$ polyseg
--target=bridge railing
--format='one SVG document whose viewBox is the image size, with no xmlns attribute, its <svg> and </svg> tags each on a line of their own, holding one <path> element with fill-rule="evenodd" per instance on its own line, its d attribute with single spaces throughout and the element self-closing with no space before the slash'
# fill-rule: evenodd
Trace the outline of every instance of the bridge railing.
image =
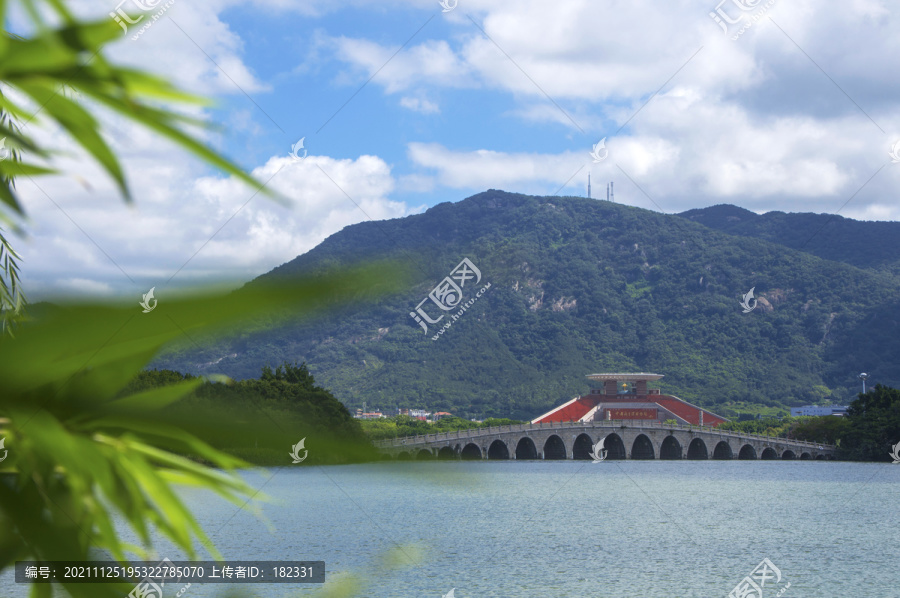
<svg viewBox="0 0 900 598">
<path fill-rule="evenodd" d="M 375 448 L 388 448 L 435 443 L 454 440 L 465 440 L 504 433 L 522 432 L 545 429 L 624 428 L 643 428 L 696 431 L 723 437 L 771 442 L 779 442 L 819 449 L 836 449 L 835 445 L 745 433 L 727 430 L 718 430 L 714 427 L 685 424 L 664 424 L 648 425 L 648 420 L 602 420 L 586 422 L 550 422 L 500 425 L 483 428 L 474 428 L 430 434 L 378 440 L 373 442 Z"/>
</svg>

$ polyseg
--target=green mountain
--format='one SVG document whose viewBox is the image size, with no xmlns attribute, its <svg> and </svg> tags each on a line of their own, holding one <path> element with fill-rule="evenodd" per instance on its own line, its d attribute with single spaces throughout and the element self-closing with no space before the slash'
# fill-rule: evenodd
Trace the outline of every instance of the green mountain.
<svg viewBox="0 0 900 598">
<path fill-rule="evenodd" d="M 577 197 L 536 197 L 491 190 L 456 203 L 442 203 L 417 216 L 349 226 L 312 250 L 262 276 L 247 285 L 274 284 L 297 275 L 371 259 L 391 258 L 412 266 L 416 283 L 408 291 L 313 320 L 299 320 L 264 331 L 260 324 L 204 345 L 184 344 L 159 359 L 155 366 L 200 373 L 224 373 L 236 378 L 257 377 L 261 365 L 304 361 L 319 382 L 352 409 L 366 402 L 369 408 L 419 407 L 464 416 L 531 418 L 589 389 L 585 374 L 606 371 L 646 371 L 664 374 L 661 389 L 733 418 L 741 411 L 828 401 L 845 403 L 858 392 L 857 373 L 867 371 L 872 382 L 900 386 L 900 325 L 897 318 L 900 282 L 892 276 L 787 248 L 783 244 L 719 231 L 685 217 Z M 447 315 L 426 333 L 409 313 L 465 258 L 480 270 L 481 280 L 469 279 L 461 290 L 468 309 L 439 336 L 437 329 L 452 319 Z M 756 308 L 743 314 L 741 298 L 754 287 Z M 432 320 L 443 312 L 428 298 L 422 308 Z"/>
<path fill-rule="evenodd" d="M 874 269 L 900 274 L 900 222 L 874 222 L 858 221 L 836 215 L 807 213 L 787 213 L 775 211 L 760 215 L 732 205 L 717 205 L 706 208 L 690 210 L 678 215 L 729 234 L 758 238 L 812 254 L 825 259 L 844 262 L 858 267 Z"/>
</svg>

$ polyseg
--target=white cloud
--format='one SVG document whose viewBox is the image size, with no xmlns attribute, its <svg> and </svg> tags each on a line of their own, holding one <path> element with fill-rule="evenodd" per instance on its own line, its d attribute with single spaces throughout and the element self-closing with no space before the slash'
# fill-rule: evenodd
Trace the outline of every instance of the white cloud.
<svg viewBox="0 0 900 598">
<path fill-rule="evenodd" d="M 623 178 L 615 163 L 670 211 L 729 200 L 756 210 L 776 202 L 779 209 L 826 210 L 854 194 L 885 160 L 878 150 L 900 138 L 900 82 L 883 74 L 900 70 L 900 38 L 890 34 L 900 15 L 884 0 L 776 2 L 737 42 L 724 35 L 709 15 L 717 1 L 705 6 L 686 0 L 661 4 L 647 1 L 603 3 L 559 0 L 551 8 L 543 0 L 522 0 L 514 3 L 472 0 L 466 6 L 487 37 L 466 18 L 454 19 L 456 36 L 449 41 L 424 39 L 403 51 L 372 81 L 390 94 L 413 89 L 420 95 L 441 87 L 467 87 L 470 94 L 508 94 L 506 113 L 529 123 L 563 124 L 575 144 L 585 145 L 607 135 L 611 159 L 593 167 L 602 176 Z M 418 166 L 436 171 L 439 183 L 455 188 L 506 187 L 540 192 L 540 185 L 566 180 L 574 170 L 564 173 L 569 151 L 581 158 L 576 149 L 551 155 L 526 151 L 500 152 L 486 144 L 478 152 L 456 151 L 448 142 L 409 145 L 409 158 Z M 900 216 L 900 208 L 886 208 L 900 177 L 897 169 L 886 169 L 851 203 L 861 212 Z M 381 65 L 395 48 L 366 40 L 341 37 L 337 56 L 368 74 Z M 569 190 L 581 189 L 580 175 L 569 183 Z M 634 200 L 647 201 L 636 188 Z"/>
<path fill-rule="evenodd" d="M 802 211 L 835 209 L 858 190 L 873 173 L 888 160 L 880 158 L 877 134 L 866 128 L 863 116 L 824 120 L 803 116 L 754 121 L 754 115 L 735 105 L 712 101 L 678 89 L 660 96 L 645 112 L 632 134 L 607 138 L 608 158 L 597 164 L 590 159 L 590 142 L 580 150 L 555 153 L 501 152 L 484 149 L 473 151 L 457 151 L 439 144 L 410 143 L 407 152 L 412 163 L 433 174 L 443 186 L 462 189 L 504 188 L 533 193 L 550 193 L 568 181 L 563 194 L 582 194 L 587 173 L 592 171 L 594 181 L 618 181 L 617 201 L 670 212 L 694 208 L 703 200 L 708 204 L 732 201 L 750 209 L 785 209 L 785 200 Z M 897 170 L 886 167 L 849 208 L 867 216 L 900 217 L 900 207 L 886 205 L 882 198 L 891 195 L 890 184 L 898 178 Z M 772 208 L 772 198 L 780 202 Z M 865 208 L 870 202 L 879 207 Z"/>
<path fill-rule="evenodd" d="M 561 185 L 581 166 L 587 161 L 588 155 L 587 151 L 580 155 L 570 152 L 557 155 L 539 154 L 509 153 L 486 150 L 466 151 L 453 151 L 439 144 L 410 143 L 408 149 L 409 159 L 421 167 L 437 171 L 437 180 L 444 186 L 460 189 L 482 189 L 492 188 L 509 189 L 527 185 L 534 189 L 538 188 L 534 183 L 540 183 L 545 192 L 555 182 Z"/>
<path fill-rule="evenodd" d="M 330 235 L 348 225 L 370 219 L 375 220 L 404 216 L 408 212 L 404 204 L 385 199 L 393 191 L 394 182 L 386 163 L 376 156 L 361 156 L 355 160 L 337 160 L 322 156 L 310 156 L 299 162 L 287 157 L 275 157 L 252 172 L 261 181 L 270 180 L 269 187 L 294 201 L 290 208 L 278 207 L 259 195 L 246 204 L 249 196 L 247 186 L 233 178 L 226 179 L 210 177 L 198 179 L 194 188 L 197 199 L 209 205 L 217 214 L 217 218 L 201 228 L 210 237 L 223 220 L 236 213 L 233 221 L 202 249 L 206 259 L 227 261 L 234 264 L 259 267 L 260 261 L 275 265 L 311 249 Z"/>
<path fill-rule="evenodd" d="M 398 53 L 396 48 L 382 46 L 374 42 L 341 36 L 333 40 L 337 57 L 353 65 L 365 73 L 365 80 L 377 73 L 377 83 L 383 85 L 389 94 L 404 91 L 416 86 L 427 84 L 436 84 L 452 87 L 475 87 L 475 81 L 470 77 L 471 66 L 465 63 L 451 48 L 447 42 L 430 40 L 410 47 Z"/>
<path fill-rule="evenodd" d="M 260 194 L 240 209 L 254 191 L 230 177 L 210 176 L 206 167 L 170 143 L 114 115 L 103 112 L 101 118 L 108 141 L 120 157 L 135 198 L 134 207 L 127 206 L 107 175 L 55 126 L 32 124 L 28 130 L 41 144 L 61 152 L 55 163 L 66 175 L 19 181 L 18 185 L 29 220 L 24 224 L 29 236 L 16 242 L 23 259 L 23 280 L 33 299 L 56 293 L 135 293 L 165 282 L 183 267 L 172 285 L 230 280 L 242 283 L 296 257 L 347 225 L 367 220 L 398 217 L 409 213 L 405 204 L 388 199 L 395 183 L 387 164 L 375 155 L 340 160 L 318 155 L 297 163 L 285 156 L 272 157 L 251 172 L 261 181 L 273 176 L 271 186 L 293 200 L 293 206 L 281 206 Z M 262 92 L 268 89 L 243 60 L 243 42 L 210 6 L 178 1 L 135 42 L 127 37 L 107 50 L 113 60 L 173 77 L 175 83 L 202 95 Z M 259 131 L 247 109 L 228 116 L 248 132 Z M 101 18 L 96 5 L 83 2 L 73 4 L 77 13 Z M 203 130 L 193 131 L 209 143 L 218 144 L 220 139 Z M 185 113 L 202 118 L 205 112 L 194 107 Z"/>
<path fill-rule="evenodd" d="M 131 39 L 152 15 L 145 16 L 140 22 L 129 26 L 126 36 L 106 49 L 105 53 L 117 63 L 139 67 L 163 74 L 178 85 L 200 95 L 249 93 L 266 91 L 270 88 L 260 81 L 243 59 L 244 49 L 243 42 L 227 23 L 223 22 L 211 4 L 177 0 L 136 40 Z M 115 6 L 80 0 L 74 0 L 69 8 L 82 18 L 105 19 Z M 140 14 L 129 2 L 122 8 L 135 18 Z"/>
<path fill-rule="evenodd" d="M 400 105 L 411 110 L 425 114 L 434 113 L 438 113 L 440 110 L 438 105 L 426 99 L 422 99 L 413 97 L 403 97 L 400 101 Z"/>
<path fill-rule="evenodd" d="M 180 150 L 160 146 L 151 138 L 128 135 L 110 140 L 121 155 L 135 198 L 135 207 L 126 206 L 108 177 L 91 161 L 85 157 L 61 159 L 59 165 L 64 172 L 76 172 L 91 184 L 88 188 L 77 184 L 70 175 L 20 181 L 19 187 L 30 222 L 25 224 L 30 237 L 18 244 L 24 263 L 23 275 L 26 285 L 38 292 L 99 290 L 133 293 L 165 282 L 183 267 L 172 284 L 248 280 L 302 254 L 345 226 L 367 220 L 399 217 L 410 213 L 405 204 L 388 199 L 395 185 L 389 166 L 379 157 L 363 155 L 355 159 L 333 159 L 326 156 L 310 156 L 298 163 L 287 156 L 273 157 L 250 173 L 260 181 L 269 181 L 269 187 L 291 199 L 292 205 L 282 206 L 231 177 L 205 175 L 203 166 Z M 43 142 L 58 138 L 60 151 L 75 153 L 72 143 L 50 131 L 31 131 Z M 124 133 L 133 133 L 134 126 L 120 121 L 115 125 Z M 93 288 L 80 280 L 94 281 Z"/>
<path fill-rule="evenodd" d="M 343 159 L 312 155 L 298 164 L 267 149 L 253 173 L 295 201 L 289 209 L 258 195 L 239 211 L 253 191 L 233 179 L 216 176 L 160 139 L 116 118 L 103 118 L 111 143 L 121 155 L 137 199 L 134 209 L 124 205 L 107 177 L 93 162 L 61 158 L 60 163 L 72 176 L 36 179 L 59 208 L 27 180 L 19 185 L 30 217 L 31 239 L 21 242 L 25 280 L 37 289 L 140 292 L 169 277 L 199 250 L 176 280 L 228 278 L 244 281 L 296 256 L 347 225 L 364 220 L 397 217 L 421 210 L 391 199 L 396 192 L 433 192 L 440 187 L 478 191 L 493 187 L 533 193 L 582 193 L 589 171 L 597 188 L 614 179 L 619 201 L 671 212 L 727 201 L 755 210 L 834 211 L 852 197 L 842 216 L 900 220 L 894 191 L 900 181 L 900 165 L 888 165 L 887 150 L 900 136 L 900 81 L 884 74 L 900 71 L 900 37 L 893 35 L 900 12 L 885 0 L 778 0 L 769 14 L 735 42 L 725 36 L 708 15 L 717 1 L 627 2 L 466 0 L 465 11 L 440 14 L 436 1 L 392 0 L 314 1 L 254 0 L 260 18 L 318 18 L 303 68 L 274 75 L 273 80 L 330 73 L 329 53 L 348 66 L 330 77 L 357 86 L 381 69 L 372 81 L 405 109 L 434 115 L 444 88 L 454 90 L 441 118 L 416 119 L 417 125 L 452 117 L 451 108 L 476 106 L 486 118 L 462 121 L 452 138 L 435 141 L 426 128 L 399 130 L 411 168 L 405 170 L 373 155 Z M 135 42 L 127 38 L 109 49 L 113 60 L 160 72 L 198 93 L 218 95 L 263 94 L 272 89 L 239 35 L 240 23 L 227 21 L 228 10 L 247 9 L 235 0 L 215 0 L 203 5 L 177 0 L 164 17 Z M 412 30 L 345 34 L 325 18 L 336 11 L 409 10 L 443 19 L 444 29 L 428 25 L 405 50 L 390 58 Z M 479 131 L 477 150 L 458 149 L 470 129 L 503 115 L 519 119 L 526 128 L 513 150 Z M 271 129 L 249 102 L 224 117 L 255 146 L 269 148 Z M 75 149 L 57 130 L 34 133 L 40 141 L 64 152 Z M 610 155 L 602 164 L 589 161 L 590 145 L 606 135 Z M 75 12 L 105 18 L 108 8 L 78 0 Z M 544 149 L 557 133 L 569 146 L 551 151 Z M 576 125 L 545 97 L 545 92 L 571 116 Z M 202 132 L 208 143 L 222 143 L 218 137 Z M 449 28 L 447 39 L 431 39 Z M 486 38 L 466 15 L 485 29 Z M 651 203 L 628 177 L 653 199 Z M 188 113 L 202 118 L 201 108 Z"/>
<path fill-rule="evenodd" d="M 751 84 L 758 76 L 752 55 L 732 44 L 719 43 L 719 31 L 694 1 L 680 0 L 661 6 L 648 0 L 613 5 L 575 0 L 562 0 L 550 6 L 543 0 L 521 0 L 517 2 L 474 2 L 466 9 L 485 13 L 479 24 L 489 39 L 466 18 L 459 21 L 460 33 L 455 47 L 443 40 L 426 40 L 409 46 L 386 64 L 375 81 L 390 93 L 426 84 L 460 87 L 498 88 L 527 97 L 575 98 L 592 101 L 640 99 L 656 90 L 705 44 L 715 44 L 716 60 L 702 69 L 690 69 L 685 75 L 733 90 Z M 339 58 L 371 74 L 386 62 L 396 49 L 361 38 L 336 37 Z"/>
</svg>

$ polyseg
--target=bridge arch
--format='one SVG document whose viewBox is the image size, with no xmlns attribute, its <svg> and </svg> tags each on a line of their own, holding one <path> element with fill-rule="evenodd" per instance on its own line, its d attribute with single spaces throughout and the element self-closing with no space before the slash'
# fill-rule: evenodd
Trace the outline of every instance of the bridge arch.
<svg viewBox="0 0 900 598">
<path fill-rule="evenodd" d="M 490 460 L 508 460 L 510 457 L 510 453 L 506 443 L 498 439 L 493 441 L 489 447 L 487 454 L 487 458 Z"/>
<path fill-rule="evenodd" d="M 463 435 L 443 433 L 375 442 L 382 453 L 393 459 L 409 461 L 431 459 L 451 460 L 458 459 L 538 459 L 557 460 L 572 459 L 589 460 L 595 442 L 603 442 L 608 459 L 745 459 L 826 460 L 834 458 L 835 446 L 818 446 L 789 439 L 779 440 L 752 435 L 743 435 L 722 431 L 665 425 L 621 428 L 616 422 L 599 422 L 589 425 L 562 422 L 556 426 L 511 426 L 467 432 L 464 438 L 454 438 Z"/>
<path fill-rule="evenodd" d="M 482 458 L 481 450 L 475 443 L 470 443 L 465 445 L 460 454 L 460 458 L 463 460 L 477 460 Z"/>
<path fill-rule="evenodd" d="M 669 434 L 662 442 L 660 448 L 660 454 L 659 458 L 662 460 L 679 460 L 683 458 L 683 449 L 681 445 L 675 437 Z"/>
<path fill-rule="evenodd" d="M 593 442 L 590 436 L 585 433 L 581 433 L 575 440 L 573 444 L 572 455 L 573 453 L 573 459 L 578 460 L 590 460 L 593 446 Z"/>
<path fill-rule="evenodd" d="M 757 453 L 754 447 L 749 444 L 744 444 L 741 448 L 738 455 L 739 460 L 757 460 Z"/>
<path fill-rule="evenodd" d="M 689 443 L 687 454 L 687 459 L 692 460 L 705 460 L 709 459 L 709 453 L 705 442 L 700 438 L 695 438 Z"/>
<path fill-rule="evenodd" d="M 655 459 L 655 453 L 652 442 L 650 440 L 646 435 L 640 434 L 635 438 L 632 446 L 631 457 L 633 459 Z"/>
<path fill-rule="evenodd" d="M 457 455 L 452 446 L 447 446 L 439 449 L 437 457 L 440 460 L 453 460 L 457 458 Z"/>
<path fill-rule="evenodd" d="M 773 460 L 778 459 L 777 453 L 772 447 L 768 447 L 763 450 L 760 458 L 763 460 Z"/>
<path fill-rule="evenodd" d="M 626 459 L 626 451 L 624 443 L 621 437 L 615 433 L 611 433 L 605 436 L 604 445 L 604 450 L 607 450 L 607 459 Z"/>
<path fill-rule="evenodd" d="M 515 454 L 516 460 L 534 460 L 538 459 L 538 455 L 536 447 L 532 439 L 526 436 L 520 439 L 516 445 Z"/>
<path fill-rule="evenodd" d="M 546 460 L 563 460 L 567 458 L 565 443 L 563 441 L 559 436 L 554 434 L 547 438 L 543 450 L 543 458 Z"/>
<path fill-rule="evenodd" d="M 729 443 L 723 440 L 717 443 L 714 449 L 713 456 L 712 458 L 715 460 L 731 460 L 734 456 L 733 451 Z"/>
</svg>

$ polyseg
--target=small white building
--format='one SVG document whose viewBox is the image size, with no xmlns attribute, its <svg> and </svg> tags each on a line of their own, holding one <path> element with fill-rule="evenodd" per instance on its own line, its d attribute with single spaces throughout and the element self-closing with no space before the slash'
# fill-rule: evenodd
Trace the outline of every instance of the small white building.
<svg viewBox="0 0 900 598">
<path fill-rule="evenodd" d="M 367 420 L 384 418 L 385 417 L 382 412 L 378 411 L 369 412 L 365 412 L 361 409 L 357 409 L 356 413 L 354 417 L 358 419 L 365 419 Z"/>
<path fill-rule="evenodd" d="M 821 407 L 816 405 L 808 405 L 791 409 L 790 412 L 792 417 L 805 416 L 820 416 L 833 415 L 842 416 L 846 415 L 847 407 L 845 406 L 825 406 Z"/>
<path fill-rule="evenodd" d="M 408 416 L 419 420 L 426 421 L 430 414 L 431 413 L 424 409 L 397 408 L 397 415 Z"/>
</svg>

